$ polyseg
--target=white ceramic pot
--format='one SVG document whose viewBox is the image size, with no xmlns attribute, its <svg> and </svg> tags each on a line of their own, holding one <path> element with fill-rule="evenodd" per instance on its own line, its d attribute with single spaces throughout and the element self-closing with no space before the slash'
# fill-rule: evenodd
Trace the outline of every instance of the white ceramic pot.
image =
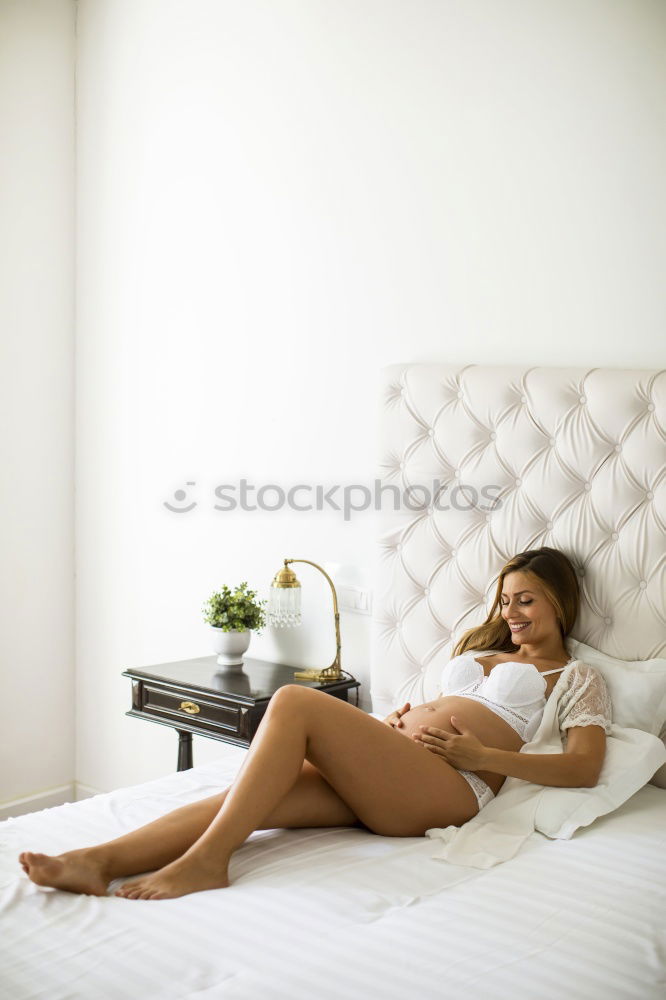
<svg viewBox="0 0 666 1000">
<path fill-rule="evenodd" d="M 223 631 L 220 627 L 210 626 L 213 639 L 213 650 L 218 654 L 217 663 L 224 668 L 237 667 L 243 667 L 243 656 L 249 646 L 251 638 L 251 630 L 237 631 L 238 630 Z"/>
</svg>

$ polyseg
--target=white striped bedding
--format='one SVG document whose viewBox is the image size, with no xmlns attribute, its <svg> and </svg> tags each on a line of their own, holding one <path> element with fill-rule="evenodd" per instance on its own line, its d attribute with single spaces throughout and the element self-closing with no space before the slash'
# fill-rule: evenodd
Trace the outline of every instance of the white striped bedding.
<svg viewBox="0 0 666 1000">
<path fill-rule="evenodd" d="M 618 810 L 566 841 L 550 841 L 536 833 L 516 859 L 485 871 L 460 868 L 432 858 L 433 844 L 424 838 L 386 839 L 355 828 L 255 833 L 231 861 L 232 887 L 159 902 L 78 896 L 35 887 L 20 870 L 15 857 L 23 849 L 55 852 L 112 838 L 187 802 L 215 793 L 231 781 L 245 751 L 223 747 L 221 761 L 130 788 L 0 823 L 0 997 L 4 1000 L 115 1000 L 143 997 L 188 1000 L 283 998 L 391 998 L 454 996 L 463 987 L 482 1000 L 598 1000 L 654 1000 L 666 996 L 666 791 L 648 785 Z"/>
</svg>

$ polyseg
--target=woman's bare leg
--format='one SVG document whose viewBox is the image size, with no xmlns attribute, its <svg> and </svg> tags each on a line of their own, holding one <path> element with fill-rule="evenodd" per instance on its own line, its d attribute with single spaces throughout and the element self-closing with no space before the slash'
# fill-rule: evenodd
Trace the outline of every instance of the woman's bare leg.
<svg viewBox="0 0 666 1000">
<path fill-rule="evenodd" d="M 159 869 L 183 855 L 204 833 L 218 814 L 230 790 L 225 791 L 179 808 L 136 830 L 109 842 L 55 856 L 24 852 L 18 857 L 23 869 L 36 884 L 96 895 L 105 895 L 109 882 L 116 878 Z M 258 829 L 289 827 L 348 826 L 357 824 L 357 818 L 311 763 L 305 762 L 295 783 L 270 814 L 264 817 Z"/>
<path fill-rule="evenodd" d="M 305 759 L 309 760 L 360 820 L 372 831 L 389 836 L 420 836 L 430 827 L 462 824 L 478 812 L 476 800 L 466 781 L 454 768 L 419 745 L 348 704 L 315 690 L 288 685 L 274 695 L 236 780 L 211 824 L 185 854 L 158 872 L 121 887 L 117 894 L 132 898 L 151 899 L 170 898 L 192 892 L 228 885 L 227 865 L 233 852 L 277 805 L 297 779 Z"/>
</svg>

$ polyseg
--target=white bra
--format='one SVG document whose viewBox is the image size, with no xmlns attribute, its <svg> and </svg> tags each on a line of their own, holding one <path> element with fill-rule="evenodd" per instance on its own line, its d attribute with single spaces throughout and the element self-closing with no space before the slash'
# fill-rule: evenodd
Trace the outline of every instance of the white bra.
<svg viewBox="0 0 666 1000">
<path fill-rule="evenodd" d="M 441 686 L 441 695 L 454 695 L 471 698 L 484 704 L 503 719 L 527 742 L 531 740 L 539 725 L 546 703 L 545 693 L 547 686 L 545 676 L 563 671 L 568 666 L 542 672 L 533 664 L 515 661 L 501 662 L 492 667 L 489 676 L 485 676 L 483 667 L 474 656 L 492 655 L 492 651 L 476 651 L 461 654 L 450 661 L 443 670 Z"/>
</svg>

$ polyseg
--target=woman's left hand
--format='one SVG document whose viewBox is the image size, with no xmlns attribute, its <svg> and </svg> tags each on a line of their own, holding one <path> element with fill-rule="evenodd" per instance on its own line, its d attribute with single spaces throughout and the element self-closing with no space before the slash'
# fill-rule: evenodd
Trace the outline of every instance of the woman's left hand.
<svg viewBox="0 0 666 1000">
<path fill-rule="evenodd" d="M 487 748 L 469 729 L 452 716 L 450 720 L 457 733 L 453 733 L 433 727 L 419 726 L 420 733 L 414 734 L 413 738 L 431 752 L 441 756 L 454 767 L 469 770 L 483 770 Z"/>
</svg>

